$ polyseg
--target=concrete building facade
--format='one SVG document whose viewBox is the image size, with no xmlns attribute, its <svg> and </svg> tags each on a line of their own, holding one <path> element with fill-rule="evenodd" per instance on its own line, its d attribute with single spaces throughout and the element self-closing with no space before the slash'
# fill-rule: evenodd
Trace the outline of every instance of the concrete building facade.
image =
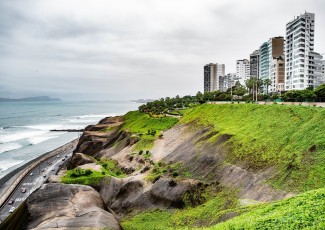
<svg viewBox="0 0 325 230">
<path fill-rule="evenodd" d="M 204 92 L 212 92 L 218 90 L 220 90 L 219 80 L 220 76 L 224 76 L 225 74 L 225 65 L 216 63 L 215 64 L 211 63 L 204 66 Z"/>
<path fill-rule="evenodd" d="M 236 77 L 239 81 L 241 85 L 245 86 L 245 81 L 249 79 L 250 75 L 250 62 L 246 59 L 242 59 L 244 60 L 237 60 L 236 63 Z"/>
<path fill-rule="evenodd" d="M 284 91 L 285 73 L 285 61 L 283 56 L 279 56 L 279 57 L 272 58 L 272 60 L 270 66 L 270 76 L 271 84 L 267 89 L 268 93 L 279 93 Z"/>
<path fill-rule="evenodd" d="M 268 42 L 264 42 L 260 47 L 259 52 L 259 58 L 260 56 L 259 63 L 259 78 L 263 80 L 268 79 L 269 77 L 269 67 L 270 63 L 269 56 L 269 44 Z"/>
<path fill-rule="evenodd" d="M 257 76 L 255 77 L 259 78 L 259 73 L 260 57 L 259 50 L 255 50 L 251 55 L 250 53 L 250 76 Z"/>
<path fill-rule="evenodd" d="M 230 88 L 235 85 L 235 81 L 236 75 L 235 73 L 229 73 L 223 76 L 219 77 L 219 87 L 220 87 L 219 89 L 221 92 L 225 92 Z"/>
<path fill-rule="evenodd" d="M 318 53 L 314 52 L 309 52 L 309 56 L 308 73 L 310 79 L 313 79 L 313 84 L 314 82 L 313 88 L 316 88 L 322 84 L 324 84 L 325 83 L 324 74 L 324 63 L 323 56 Z"/>
<path fill-rule="evenodd" d="M 263 93 L 272 93 L 279 92 L 279 89 L 284 87 L 283 82 L 283 74 L 284 74 L 281 70 L 285 64 L 284 55 L 284 37 L 272 37 L 268 41 L 263 43 L 260 47 L 260 70 L 259 75 L 261 80 L 265 81 L 266 79 L 270 79 L 271 85 L 269 86 L 263 86 Z"/>
<path fill-rule="evenodd" d="M 286 60 L 285 87 L 286 90 L 301 90 L 305 89 L 309 87 L 314 87 L 315 83 L 312 75 L 309 74 L 309 53 L 314 51 L 314 36 L 315 16 L 313 13 L 309 13 L 305 12 L 305 13 L 295 18 L 286 25 L 286 40 L 285 53 L 286 51 L 285 60 Z"/>
</svg>

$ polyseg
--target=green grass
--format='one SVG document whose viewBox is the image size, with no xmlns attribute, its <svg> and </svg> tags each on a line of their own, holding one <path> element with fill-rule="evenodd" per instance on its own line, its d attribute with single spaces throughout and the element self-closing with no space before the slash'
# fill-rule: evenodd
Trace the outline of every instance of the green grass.
<svg viewBox="0 0 325 230">
<path fill-rule="evenodd" d="M 108 176 L 119 177 L 117 178 L 125 177 L 125 174 L 120 168 L 114 160 L 102 160 L 96 162 L 102 166 L 101 171 L 97 171 L 88 169 L 83 169 L 77 168 L 70 170 L 67 171 L 65 175 L 61 177 L 61 181 L 62 183 L 71 184 L 95 185 L 98 185 L 102 179 L 103 177 Z"/>
<path fill-rule="evenodd" d="M 102 172 L 91 170 L 84 170 L 80 169 L 76 168 L 78 169 L 68 170 L 67 173 L 62 177 L 61 178 L 61 183 L 69 184 L 73 184 L 92 185 L 98 185 L 100 181 L 105 175 L 106 174 L 102 174 Z M 86 171 L 90 172 L 89 174 L 81 173 L 78 172 L 84 172 Z"/>
<path fill-rule="evenodd" d="M 155 118 L 151 117 L 147 114 L 136 111 L 132 111 L 124 115 L 124 123 L 122 129 L 133 133 L 139 136 L 142 139 L 135 145 L 135 150 L 150 150 L 153 146 L 154 142 L 159 135 L 161 131 L 166 130 L 172 127 L 178 122 L 178 118 L 169 117 L 165 117 Z M 154 130 L 155 134 L 148 134 L 148 130 L 150 132 Z"/>
<path fill-rule="evenodd" d="M 224 191 L 217 193 L 214 197 L 210 197 L 207 202 L 202 205 L 195 207 L 188 206 L 181 210 L 168 210 L 164 211 L 158 210 L 142 213 L 137 215 L 133 217 L 122 221 L 122 225 L 125 230 L 131 229 L 133 230 L 154 229 L 158 230 L 169 229 L 185 229 L 192 228 L 196 226 L 205 226 L 215 222 L 220 216 L 220 211 L 226 208 L 232 208 L 236 207 L 237 203 L 237 193 L 232 191 Z"/>
<path fill-rule="evenodd" d="M 183 111 L 184 117 L 179 121 L 182 123 L 189 123 L 196 126 L 201 127 L 211 126 L 214 131 L 218 132 L 217 136 L 223 134 L 228 134 L 232 136 L 229 141 L 231 148 L 231 153 L 227 160 L 233 162 L 244 161 L 252 169 L 257 169 L 270 166 L 276 166 L 278 174 L 269 182 L 275 187 L 290 191 L 305 191 L 325 186 L 325 109 L 319 108 L 298 106 L 276 105 L 234 104 L 220 105 L 207 104 Z M 211 139 L 216 140 L 216 135 Z"/>
<path fill-rule="evenodd" d="M 206 229 L 211 229 L 222 230 L 229 229 L 233 230 L 238 229 L 325 229 L 325 188 L 313 190 L 289 199 L 269 204 L 265 204 L 252 207 L 252 210 L 230 220 Z"/>
<path fill-rule="evenodd" d="M 122 220 L 121 224 L 125 230 L 145 230 L 153 229 L 157 230 L 170 229 L 203 229 L 210 230 L 214 229 L 218 230 L 253 229 L 325 229 L 325 188 L 313 190 L 282 201 L 236 208 L 236 197 L 230 192 L 222 192 L 202 205 L 195 208 L 189 207 L 183 210 L 173 210 L 161 211 L 157 210 L 140 214 L 128 219 Z M 217 220 L 228 213 L 237 213 L 238 216 L 224 222 L 214 225 Z"/>
<path fill-rule="evenodd" d="M 186 178 L 191 178 L 191 174 L 181 165 L 181 163 L 172 164 L 168 164 L 161 162 L 157 162 L 154 166 L 150 171 L 147 177 L 146 177 L 149 181 L 154 182 L 162 176 L 172 177 L 177 178 L 175 177 Z"/>
</svg>

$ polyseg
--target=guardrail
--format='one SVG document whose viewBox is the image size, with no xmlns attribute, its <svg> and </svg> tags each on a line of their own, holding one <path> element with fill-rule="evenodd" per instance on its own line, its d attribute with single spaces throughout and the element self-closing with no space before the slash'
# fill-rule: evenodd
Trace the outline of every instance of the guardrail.
<svg viewBox="0 0 325 230">
<path fill-rule="evenodd" d="M 1 181 L 0 185 L 4 185 L 11 177 L 20 172 L 21 172 L 10 186 L 3 193 L 0 198 L 0 209 L 4 205 L 6 201 L 10 196 L 15 189 L 26 176 L 28 175 L 30 171 L 37 167 L 41 162 L 45 161 L 49 158 L 53 157 L 54 155 L 58 154 L 58 150 L 63 149 L 65 149 L 62 151 L 67 151 L 68 148 L 74 149 L 76 147 L 78 138 L 68 143 L 42 155 L 30 161 L 12 172 L 2 178 L 1 177 Z"/>
</svg>

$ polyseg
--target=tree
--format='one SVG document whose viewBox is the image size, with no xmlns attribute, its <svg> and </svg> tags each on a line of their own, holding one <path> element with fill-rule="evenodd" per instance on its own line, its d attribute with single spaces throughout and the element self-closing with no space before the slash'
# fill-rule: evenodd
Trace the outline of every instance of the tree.
<svg viewBox="0 0 325 230">
<path fill-rule="evenodd" d="M 314 90 L 316 91 L 314 91 L 316 96 L 318 99 L 318 101 L 325 101 L 325 84 L 323 84 L 319 86 Z"/>
<path fill-rule="evenodd" d="M 266 88 L 266 94 L 268 94 L 268 88 L 271 84 L 272 83 L 270 79 L 265 79 L 263 82 L 263 86 L 267 87 Z"/>
</svg>

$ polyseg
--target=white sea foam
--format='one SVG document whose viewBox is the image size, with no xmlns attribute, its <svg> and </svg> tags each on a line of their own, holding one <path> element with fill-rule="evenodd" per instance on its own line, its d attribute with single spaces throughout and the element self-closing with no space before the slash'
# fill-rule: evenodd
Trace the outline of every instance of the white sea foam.
<svg viewBox="0 0 325 230">
<path fill-rule="evenodd" d="M 44 134 L 48 131 L 43 130 L 45 131 L 38 130 L 40 131 L 32 130 L 33 131 L 26 130 L 28 131 L 17 131 L 13 133 L 1 133 L 0 136 L 0 142 L 2 143 L 6 143 L 15 141 L 40 135 Z"/>
<path fill-rule="evenodd" d="M 116 116 L 116 114 L 90 114 L 86 115 L 76 116 L 74 117 L 83 118 L 100 118 L 98 119 L 110 116 Z"/>
<path fill-rule="evenodd" d="M 86 120 L 82 119 L 78 119 L 74 118 L 75 119 L 69 119 L 69 122 L 72 123 L 81 123 L 85 124 L 83 123 L 90 124 L 94 122 L 99 120 L 97 119 L 84 119 Z"/>
<path fill-rule="evenodd" d="M 20 126 L 23 127 L 31 129 L 44 130 L 48 131 L 50 130 L 62 128 L 62 125 L 56 124 L 37 124 L 39 125 L 34 125 Z"/>
<path fill-rule="evenodd" d="M 21 144 L 13 142 L 9 142 L 9 143 L 0 144 L 0 153 L 2 153 L 17 149 L 24 147 Z"/>
<path fill-rule="evenodd" d="M 56 138 L 65 133 L 66 132 L 57 132 L 54 134 L 48 133 L 48 134 L 37 136 L 32 137 L 27 139 L 28 142 L 34 145 L 38 144 L 45 141 Z"/>
<path fill-rule="evenodd" d="M 21 164 L 21 163 L 25 161 L 22 160 L 1 160 L 0 163 L 0 172 L 4 171 L 14 166 Z"/>
</svg>

